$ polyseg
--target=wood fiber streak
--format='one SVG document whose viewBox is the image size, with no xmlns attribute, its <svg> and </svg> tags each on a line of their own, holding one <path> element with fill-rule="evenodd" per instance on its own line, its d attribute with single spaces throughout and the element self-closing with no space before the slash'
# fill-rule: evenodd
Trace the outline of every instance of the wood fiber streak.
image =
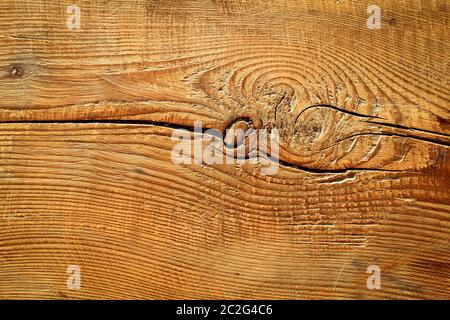
<svg viewBox="0 0 450 320">
<path fill-rule="evenodd" d="M 211 299 L 370 299 L 448 299 L 450 295 L 450 136 L 449 9 L 447 0 L 377 1 L 382 11 L 382 29 L 373 31 L 366 27 L 368 1 L 335 0 L 217 1 L 77 1 L 81 11 L 81 30 L 68 30 L 66 9 L 72 1 L 0 1 L 0 298 Z M 195 121 L 223 133 L 232 125 L 280 131 L 279 171 L 271 176 L 261 175 L 258 164 L 174 164 L 170 154 L 176 143 L 170 139 L 177 127 L 187 129 L 194 140 L 207 134 L 192 132 Z M 81 267 L 81 290 L 69 290 L 66 285 L 68 264 Z M 370 264 L 381 268 L 381 290 L 369 290 L 366 284 Z"/>
</svg>

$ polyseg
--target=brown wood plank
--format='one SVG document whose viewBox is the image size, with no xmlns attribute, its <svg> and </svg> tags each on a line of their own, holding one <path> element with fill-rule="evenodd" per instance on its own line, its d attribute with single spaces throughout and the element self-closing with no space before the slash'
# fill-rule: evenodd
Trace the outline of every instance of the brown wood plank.
<svg viewBox="0 0 450 320">
<path fill-rule="evenodd" d="M 248 114 L 255 118 L 266 116 L 277 102 L 277 96 L 285 94 L 291 103 L 291 111 L 283 116 L 288 119 L 294 118 L 305 108 L 315 104 L 327 104 L 368 115 L 381 117 L 390 123 L 447 133 L 449 116 L 448 27 L 448 1 L 380 1 L 384 23 L 381 30 L 369 30 L 366 25 L 368 1 L 273 1 L 268 4 L 264 1 L 84 1 L 79 4 L 81 9 L 81 30 L 71 31 L 65 26 L 67 2 L 37 1 L 5 1 L 0 6 L 0 95 L 0 120 L 112 119 L 143 119 L 176 123 L 192 123 L 193 116 L 201 117 L 217 126 L 242 114 Z"/>
<path fill-rule="evenodd" d="M 174 143 L 170 139 L 172 129 L 154 126 L 79 124 L 4 124 L 0 126 L 1 173 L 1 245 L 2 251 L 0 297 L 163 298 L 447 298 L 449 293 L 449 240 L 450 214 L 448 157 L 442 157 L 439 167 L 420 173 L 359 172 L 355 174 L 310 173 L 282 166 L 277 174 L 269 178 L 256 175 L 253 164 L 234 167 L 223 165 L 206 166 L 172 164 L 170 154 Z M 71 291 L 66 288 L 66 269 L 72 263 L 82 268 L 82 291 Z M 382 290 L 366 289 L 367 265 L 378 264 L 382 271 Z"/>
<path fill-rule="evenodd" d="M 312 0 L 254 1 L 81 1 L 81 30 L 67 30 L 67 1 L 0 1 L 0 298 L 238 298 L 242 299 L 399 298 L 443 299 L 450 297 L 450 104 L 448 0 L 376 1 L 382 11 L 382 29 L 372 31 L 366 27 L 368 1 L 316 1 Z M 262 176 L 259 164 L 175 164 L 170 155 L 176 143 L 170 138 L 176 128 L 189 130 L 188 136 L 198 139 L 208 134 L 192 132 L 195 120 L 224 134 L 226 129 L 237 125 L 280 131 L 279 170 L 274 175 Z M 81 266 L 81 290 L 69 290 L 66 284 L 68 265 Z M 382 289 L 369 291 L 366 284 L 370 264 L 381 268 Z"/>
</svg>

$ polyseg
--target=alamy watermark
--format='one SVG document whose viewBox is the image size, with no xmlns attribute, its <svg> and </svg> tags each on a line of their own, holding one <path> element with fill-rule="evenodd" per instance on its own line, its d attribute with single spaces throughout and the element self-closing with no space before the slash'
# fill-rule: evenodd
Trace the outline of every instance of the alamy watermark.
<svg viewBox="0 0 450 320">
<path fill-rule="evenodd" d="M 81 271 L 79 266 L 77 265 L 69 265 L 67 268 L 66 272 L 68 276 L 66 284 L 68 289 L 73 290 L 79 290 L 81 287 Z"/>
<path fill-rule="evenodd" d="M 367 28 L 370 29 L 381 29 L 381 8 L 377 5 L 372 5 L 368 6 L 367 11 L 368 15 L 369 13 L 370 15 L 367 19 Z"/>
<path fill-rule="evenodd" d="M 224 137 L 221 132 L 215 129 L 208 129 L 204 132 L 201 121 L 194 122 L 194 133 L 188 130 L 180 129 L 175 130 L 172 134 L 171 140 L 179 142 L 173 148 L 171 154 L 171 159 L 174 164 L 204 164 L 208 165 L 219 164 L 225 164 L 232 165 L 248 163 L 258 165 L 260 173 L 264 175 L 272 175 L 277 173 L 279 164 L 279 133 L 278 129 L 267 130 L 265 129 L 256 130 L 252 128 L 247 130 L 239 129 L 227 129 Z"/>
<path fill-rule="evenodd" d="M 69 15 L 66 22 L 66 25 L 69 30 L 77 30 L 81 29 L 81 8 L 76 5 L 70 5 L 72 6 L 68 6 L 66 11 Z"/>
<path fill-rule="evenodd" d="M 66 25 L 69 30 L 81 30 L 81 10 L 79 6 L 74 4 L 67 7 L 66 11 L 69 15 L 66 22 Z M 367 7 L 367 13 L 371 15 L 367 18 L 366 25 L 368 29 L 381 29 L 381 9 L 377 4 L 372 4 Z"/>
<path fill-rule="evenodd" d="M 379 266 L 377 265 L 371 265 L 367 267 L 367 273 L 371 275 L 367 278 L 367 288 L 370 290 L 377 289 L 381 289 L 381 271 Z"/>
</svg>

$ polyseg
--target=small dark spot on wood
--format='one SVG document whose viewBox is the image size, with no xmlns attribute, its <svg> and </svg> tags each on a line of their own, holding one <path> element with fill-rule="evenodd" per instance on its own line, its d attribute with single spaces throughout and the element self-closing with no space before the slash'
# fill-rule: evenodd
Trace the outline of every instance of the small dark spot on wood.
<svg viewBox="0 0 450 320">
<path fill-rule="evenodd" d="M 443 118 L 439 116 L 436 116 L 437 121 L 441 129 L 444 129 L 446 132 L 449 128 L 450 126 L 450 121 L 447 119 Z"/>
<path fill-rule="evenodd" d="M 441 162 L 445 160 L 447 157 L 447 152 L 445 150 L 439 149 L 438 149 L 435 156 L 434 155 L 434 159 L 438 162 Z"/>
<path fill-rule="evenodd" d="M 387 20 L 388 24 L 391 25 L 395 25 L 397 24 L 397 20 L 393 17 L 388 19 Z"/>
<path fill-rule="evenodd" d="M 23 76 L 25 72 L 24 71 L 23 67 L 19 65 L 11 65 L 9 68 L 9 73 L 12 77 L 16 77 L 19 78 Z"/>
<path fill-rule="evenodd" d="M 361 268 L 361 269 L 367 266 L 366 265 L 366 264 L 361 261 L 357 260 L 352 260 L 351 263 L 352 266 L 359 269 Z"/>
<path fill-rule="evenodd" d="M 139 168 L 135 168 L 132 170 L 136 173 L 141 174 L 145 174 L 145 171 L 143 169 Z"/>
</svg>

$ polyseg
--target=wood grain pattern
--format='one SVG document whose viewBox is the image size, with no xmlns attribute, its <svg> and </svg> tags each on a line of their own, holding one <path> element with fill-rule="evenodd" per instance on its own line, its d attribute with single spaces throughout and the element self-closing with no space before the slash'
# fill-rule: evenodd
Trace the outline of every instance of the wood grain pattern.
<svg viewBox="0 0 450 320">
<path fill-rule="evenodd" d="M 382 10 L 382 29 L 366 29 L 368 1 L 149 1 L 81 1 L 81 30 L 66 29 L 68 1 L 0 1 L 0 298 L 238 298 L 242 299 L 399 298 L 441 299 L 450 298 L 450 102 L 448 1 L 377 1 Z M 193 139 L 204 135 L 191 132 L 195 120 L 222 133 L 239 119 L 257 129 L 280 130 L 280 169 L 274 176 L 262 176 L 255 164 L 178 165 L 171 161 L 172 133 L 177 129 L 188 129 Z M 68 291 L 66 268 L 72 264 L 81 266 L 82 289 Z M 382 289 L 368 290 L 366 266 L 378 264 L 382 272 Z"/>
</svg>

